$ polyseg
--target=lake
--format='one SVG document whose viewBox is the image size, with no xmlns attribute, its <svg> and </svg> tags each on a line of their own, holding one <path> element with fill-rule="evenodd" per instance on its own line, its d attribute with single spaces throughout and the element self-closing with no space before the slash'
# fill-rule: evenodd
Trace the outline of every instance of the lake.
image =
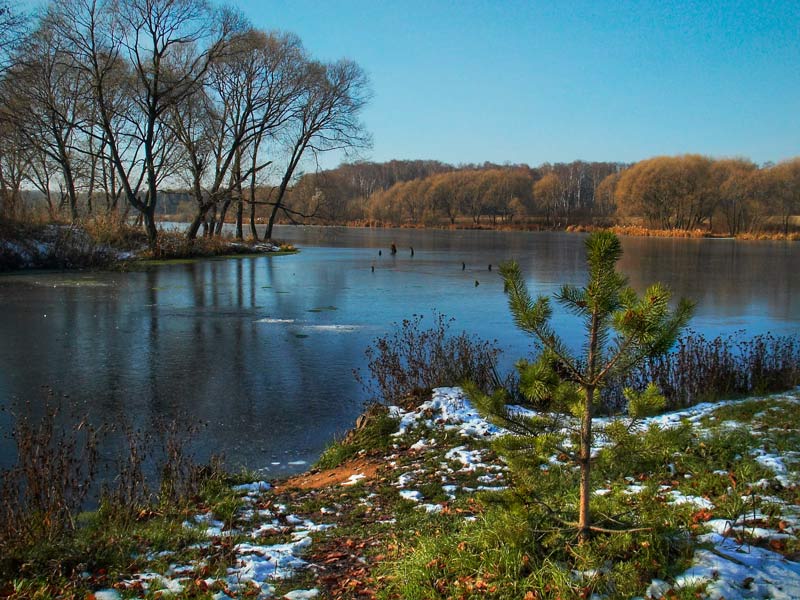
<svg viewBox="0 0 800 600">
<path fill-rule="evenodd" d="M 302 248 L 298 254 L 175 263 L 129 272 L 24 273 L 0 276 L 0 430 L 0 465 L 7 466 L 15 460 L 8 433 L 11 409 L 20 411 L 26 400 L 36 405 L 43 397 L 42 386 L 49 386 L 98 421 L 124 419 L 146 428 L 153 415 L 183 415 L 209 424 L 199 440 L 201 454 L 223 452 L 229 465 L 262 469 L 270 476 L 300 471 L 315 460 L 328 442 L 351 426 L 366 398 L 351 371 L 365 366 L 364 349 L 376 338 L 415 313 L 430 316 L 434 310 L 455 318 L 453 328 L 496 340 L 504 350 L 501 368 L 508 370 L 516 359 L 530 353 L 531 341 L 513 328 L 496 265 L 509 258 L 519 260 L 532 293 L 550 294 L 565 282 L 584 282 L 583 234 L 359 229 L 284 226 L 275 235 Z M 698 303 L 692 328 L 710 336 L 738 331 L 800 335 L 800 244 L 795 243 L 623 237 L 624 256 L 620 266 L 637 290 L 658 279 Z M 582 342 L 574 321 L 558 312 L 555 325 L 575 348 Z M 393 242 L 399 251 L 393 257 L 388 250 Z"/>
</svg>

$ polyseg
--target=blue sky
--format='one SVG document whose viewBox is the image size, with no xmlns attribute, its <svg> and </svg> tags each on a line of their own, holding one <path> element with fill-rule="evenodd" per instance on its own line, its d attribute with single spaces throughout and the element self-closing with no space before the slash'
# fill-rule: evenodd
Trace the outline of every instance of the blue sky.
<svg viewBox="0 0 800 600">
<path fill-rule="evenodd" d="M 485 1 L 237 0 L 233 2 L 259 27 L 295 31 L 312 54 L 323 60 L 351 57 L 366 69 L 375 95 L 363 118 L 374 139 L 374 147 L 365 157 L 380 161 L 396 158 L 430 158 L 452 163 L 493 161 L 535 164 L 579 159 L 633 161 L 655 155 L 695 152 L 717 156 L 747 156 L 758 162 L 775 161 L 800 154 L 800 2 L 729 1 L 679 2 Z"/>
<path fill-rule="evenodd" d="M 375 146 L 362 157 L 373 160 L 429 158 L 457 164 L 483 161 L 537 164 L 581 159 L 631 162 L 656 155 L 693 152 L 716 156 L 746 156 L 760 163 L 800 155 L 800 0 L 710 0 L 694 2 L 647 1 L 511 0 L 231 0 L 258 28 L 294 31 L 314 57 L 322 60 L 355 59 L 370 75 L 374 97 L 364 113 L 364 122 L 373 136 Z M 322 165 L 334 166 L 339 158 L 331 156 Z M 31 7 L 39 1 L 22 0 Z"/>
</svg>

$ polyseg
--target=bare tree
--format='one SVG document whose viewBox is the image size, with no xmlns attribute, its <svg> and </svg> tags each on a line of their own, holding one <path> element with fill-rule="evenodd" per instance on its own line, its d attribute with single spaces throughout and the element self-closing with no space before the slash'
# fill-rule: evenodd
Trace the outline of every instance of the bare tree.
<svg viewBox="0 0 800 600">
<path fill-rule="evenodd" d="M 357 118 L 369 97 L 368 82 L 363 70 L 353 61 L 342 60 L 332 64 L 309 63 L 306 68 L 302 96 L 293 117 L 293 122 L 284 135 L 288 156 L 280 183 L 272 202 L 272 208 L 264 239 L 271 239 L 276 217 L 279 211 L 287 212 L 284 202 L 287 189 L 304 154 L 309 150 L 316 157 L 319 153 L 334 150 L 349 150 L 369 146 L 370 140 Z"/>
<path fill-rule="evenodd" d="M 11 118 L 16 120 L 20 131 L 32 150 L 45 155 L 36 163 L 41 167 L 46 160 L 52 162 L 61 172 L 72 220 L 78 220 L 77 164 L 78 138 L 81 133 L 80 128 L 86 117 L 89 91 L 89 81 L 75 63 L 74 55 L 67 50 L 65 41 L 58 36 L 46 15 L 27 39 L 22 51 L 15 57 L 14 64 L 5 74 L 6 83 L 3 87 L 6 104 L 15 106 Z M 44 173 L 39 168 L 39 175 Z"/>
<path fill-rule="evenodd" d="M 209 211 L 221 213 L 216 225 L 219 234 L 227 211 L 234 197 L 238 200 L 237 213 L 238 233 L 241 238 L 242 190 L 244 179 L 254 177 L 270 163 L 262 159 L 258 150 L 265 135 L 272 134 L 290 118 L 292 109 L 298 96 L 301 83 L 297 73 L 301 72 L 305 59 L 299 39 L 292 35 L 261 32 L 252 28 L 242 31 L 231 39 L 228 52 L 210 65 L 203 90 L 188 97 L 171 111 L 170 125 L 181 143 L 186 154 L 197 211 L 187 231 L 187 237 L 194 238 Z"/>
<path fill-rule="evenodd" d="M 27 18 L 12 7 L 10 2 L 3 0 L 0 3 L 0 73 L 13 64 L 13 57 L 19 43 L 23 38 L 28 22 Z"/>
<path fill-rule="evenodd" d="M 204 0 L 54 0 L 53 12 L 57 14 L 58 33 L 68 40 L 75 58 L 89 76 L 102 137 L 100 141 L 114 167 L 117 183 L 129 203 L 142 214 L 151 248 L 157 249 L 157 233 L 155 220 L 159 183 L 175 172 L 174 137 L 166 130 L 164 119 L 171 108 L 199 90 L 210 63 L 223 53 L 233 19 L 228 12 L 215 13 Z"/>
<path fill-rule="evenodd" d="M 256 207 L 257 203 L 256 194 L 260 174 L 273 163 L 272 159 L 263 155 L 269 147 L 268 142 L 273 141 L 281 131 L 289 127 L 295 117 L 297 104 L 303 100 L 307 80 L 305 76 L 308 59 L 299 38 L 293 34 L 279 33 L 270 33 L 267 38 L 263 56 L 264 60 L 262 99 L 251 113 L 251 136 L 242 159 L 248 166 L 242 168 L 240 183 L 248 182 L 249 222 L 251 236 L 254 240 L 258 239 L 255 221 Z M 237 229 L 241 235 L 241 211 L 237 219 Z M 240 192 L 240 207 L 244 198 Z"/>
<path fill-rule="evenodd" d="M 31 158 L 31 153 L 25 138 L 15 121 L 8 119 L 0 119 L 0 215 L 11 217 L 16 217 L 20 203 L 22 183 L 27 175 Z"/>
</svg>

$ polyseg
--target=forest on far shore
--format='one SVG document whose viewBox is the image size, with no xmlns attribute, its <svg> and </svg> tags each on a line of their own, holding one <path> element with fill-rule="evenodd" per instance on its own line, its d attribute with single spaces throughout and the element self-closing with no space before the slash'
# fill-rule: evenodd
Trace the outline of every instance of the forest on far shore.
<svg viewBox="0 0 800 600">
<path fill-rule="evenodd" d="M 359 162 L 301 177 L 292 188 L 288 204 L 301 214 L 315 215 L 312 221 L 322 224 L 365 224 L 391 226 L 464 227 L 508 227 L 561 229 L 583 225 L 634 225 L 663 230 L 701 230 L 726 235 L 756 234 L 765 232 L 790 233 L 799 229 L 795 216 L 800 214 L 800 158 L 759 166 L 746 158 L 715 159 L 699 155 L 655 157 L 632 164 L 576 161 L 569 163 L 544 164 L 539 166 L 482 164 L 456 167 L 435 161 L 393 161 L 385 163 Z"/>
<path fill-rule="evenodd" d="M 747 159 L 715 159 L 699 155 L 661 156 L 631 164 L 612 162 L 545 163 L 537 167 L 486 163 L 455 166 L 432 160 L 394 160 L 382 163 L 363 161 L 342 164 L 335 169 L 300 174 L 286 191 L 285 208 L 278 223 L 396 227 L 539 229 L 562 229 L 588 227 L 631 226 L 652 230 L 738 236 L 796 236 L 800 230 L 800 157 L 759 166 Z M 191 222 L 196 216 L 196 200 L 191 190 L 171 187 L 160 191 L 158 219 Z M 59 206 L 45 202 L 44 195 L 29 191 L 20 198 L 19 216 L 22 220 L 70 218 L 65 193 Z M 279 186 L 260 185 L 253 190 L 254 206 L 244 197 L 231 198 L 225 206 L 240 203 L 254 209 L 255 222 L 267 223 Z M 220 235 L 222 218 L 231 223 L 241 211 L 231 214 L 212 202 L 202 229 L 205 236 Z M 77 194 L 79 211 L 84 217 L 105 216 L 107 205 L 97 192 L 92 200 L 85 192 Z M 118 216 L 128 216 L 129 206 L 111 207 Z"/>
</svg>

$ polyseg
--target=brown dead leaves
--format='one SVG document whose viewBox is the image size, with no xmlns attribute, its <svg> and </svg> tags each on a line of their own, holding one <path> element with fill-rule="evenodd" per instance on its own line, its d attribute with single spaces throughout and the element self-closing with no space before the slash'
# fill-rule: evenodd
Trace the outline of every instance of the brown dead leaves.
<svg viewBox="0 0 800 600">
<path fill-rule="evenodd" d="M 337 467 L 332 469 L 308 471 L 282 482 L 275 483 L 275 493 L 281 493 L 289 489 L 301 489 L 305 490 L 318 489 L 336 485 L 342 485 L 355 475 L 363 475 L 366 482 L 374 479 L 379 469 L 385 463 L 376 459 L 363 457 L 348 461 Z"/>
</svg>

